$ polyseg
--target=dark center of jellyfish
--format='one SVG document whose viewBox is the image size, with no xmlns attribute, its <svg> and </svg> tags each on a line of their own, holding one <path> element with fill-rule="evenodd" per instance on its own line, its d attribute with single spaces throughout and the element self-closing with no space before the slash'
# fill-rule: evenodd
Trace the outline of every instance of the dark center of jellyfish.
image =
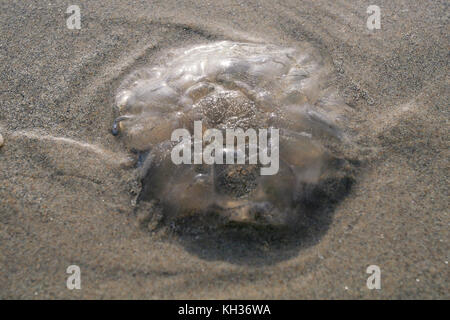
<svg viewBox="0 0 450 320">
<path fill-rule="evenodd" d="M 237 198 L 241 198 L 246 196 L 257 187 L 257 178 L 259 174 L 259 170 L 257 165 L 239 164 L 232 165 L 222 164 L 214 164 L 214 175 L 215 189 L 217 193 Z"/>
<path fill-rule="evenodd" d="M 225 91 L 207 96 L 200 100 L 197 107 L 202 110 L 203 120 L 208 128 L 214 128 L 222 131 L 224 140 L 224 148 L 226 148 L 227 138 L 226 129 L 236 130 L 241 129 L 245 131 L 252 128 L 256 133 L 258 127 L 262 127 L 262 117 L 259 113 L 254 102 L 239 91 Z M 237 199 L 247 197 L 256 187 L 260 169 L 258 165 L 248 164 L 248 138 L 244 141 L 245 145 L 244 164 L 238 164 L 237 147 L 238 140 L 236 139 L 232 142 L 227 142 L 234 147 L 230 150 L 225 149 L 223 154 L 224 160 L 224 164 L 214 164 L 214 183 L 215 191 L 220 195 L 226 196 Z M 226 163 L 226 152 L 233 153 L 234 164 L 230 164 Z"/>
</svg>

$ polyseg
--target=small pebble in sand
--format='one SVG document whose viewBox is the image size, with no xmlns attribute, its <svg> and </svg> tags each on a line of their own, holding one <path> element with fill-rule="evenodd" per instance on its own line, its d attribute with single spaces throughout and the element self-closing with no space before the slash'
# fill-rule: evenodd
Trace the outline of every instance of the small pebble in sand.
<svg viewBox="0 0 450 320">
<path fill-rule="evenodd" d="M 4 144 L 4 140 L 2 135 L 0 133 L 0 149 Z"/>
</svg>

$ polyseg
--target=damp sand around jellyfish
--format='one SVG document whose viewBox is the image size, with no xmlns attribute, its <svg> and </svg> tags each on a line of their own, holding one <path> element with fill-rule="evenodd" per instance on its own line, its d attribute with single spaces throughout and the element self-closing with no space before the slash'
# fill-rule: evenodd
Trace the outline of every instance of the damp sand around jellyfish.
<svg viewBox="0 0 450 320">
<path fill-rule="evenodd" d="M 143 185 L 139 200 L 153 205 L 151 210 L 162 212 L 160 220 L 169 221 L 188 219 L 212 221 L 221 225 L 231 223 L 276 226 L 289 226 L 298 222 L 305 204 L 316 205 L 320 202 L 335 201 L 343 194 L 339 183 L 347 185 L 351 169 L 341 150 L 352 142 L 345 130 L 345 117 L 350 109 L 341 100 L 332 84 L 332 69 L 330 63 L 314 48 L 305 44 L 298 48 L 285 48 L 267 44 L 241 43 L 225 41 L 171 51 L 166 62 L 160 66 L 139 70 L 124 80 L 116 96 L 116 111 L 119 115 L 114 122 L 112 132 L 121 137 L 129 148 L 141 153 L 140 175 Z M 246 164 L 173 164 L 171 152 L 176 143 L 170 139 L 173 131 L 182 128 L 193 134 L 195 121 L 202 121 L 202 131 L 216 129 L 224 132 L 228 129 L 262 129 L 275 128 L 279 130 L 279 169 L 276 175 L 259 175 L 260 164 L 251 164 L 246 154 Z M 246 149 L 252 148 L 251 143 L 247 142 Z"/>
</svg>

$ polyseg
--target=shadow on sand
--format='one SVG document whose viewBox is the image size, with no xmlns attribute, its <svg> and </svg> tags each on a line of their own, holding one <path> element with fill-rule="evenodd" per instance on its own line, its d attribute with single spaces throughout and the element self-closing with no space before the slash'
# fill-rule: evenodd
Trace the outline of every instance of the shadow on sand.
<svg viewBox="0 0 450 320">
<path fill-rule="evenodd" d="M 210 221 L 203 219 L 185 218 L 169 224 L 162 222 L 163 228 L 171 234 L 175 240 L 189 252 L 205 260 L 212 261 L 225 261 L 234 264 L 256 266 L 272 265 L 291 258 L 299 254 L 301 250 L 316 244 L 327 231 L 332 223 L 334 211 L 339 202 L 343 200 L 349 192 L 354 182 L 353 178 L 347 176 L 339 179 L 330 179 L 310 189 L 305 197 L 299 201 L 297 222 L 288 227 L 280 228 L 265 226 L 234 224 L 229 223 L 221 227 L 217 227 L 217 217 L 210 216 Z M 148 225 L 148 218 L 143 224 Z"/>
</svg>

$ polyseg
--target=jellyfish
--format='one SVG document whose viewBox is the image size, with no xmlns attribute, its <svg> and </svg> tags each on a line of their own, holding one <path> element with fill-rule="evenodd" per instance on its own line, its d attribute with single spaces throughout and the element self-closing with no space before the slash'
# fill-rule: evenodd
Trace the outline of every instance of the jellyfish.
<svg viewBox="0 0 450 320">
<path fill-rule="evenodd" d="M 311 45 L 303 44 L 298 47 L 283 47 L 271 44 L 222 41 L 173 50 L 169 53 L 165 62 L 160 65 L 137 70 L 125 79 L 118 89 L 114 105 L 116 116 L 111 133 L 120 137 L 129 148 L 138 152 L 142 157 L 138 171 L 143 186 L 138 201 L 155 203 L 162 211 L 165 221 L 177 221 L 187 217 L 224 224 L 288 226 L 300 219 L 301 203 L 315 203 L 324 199 L 316 194 L 327 194 L 331 181 L 338 181 L 348 174 L 349 163 L 339 150 L 352 142 L 345 127 L 346 117 L 352 111 L 345 104 L 332 84 L 333 74 L 330 61 Z M 173 131 L 182 128 L 193 134 L 195 121 L 202 121 L 202 132 L 212 128 L 224 132 L 228 129 L 261 129 L 276 128 L 279 133 L 279 169 L 275 175 L 260 175 L 261 164 L 252 162 L 246 154 L 246 162 L 238 164 L 206 163 L 174 164 L 170 155 L 176 143 L 171 137 Z M 223 157 L 231 152 L 233 157 L 236 151 L 223 148 Z M 267 145 L 254 146 L 260 150 L 271 147 Z M 253 147 L 248 140 L 244 151 Z"/>
</svg>

